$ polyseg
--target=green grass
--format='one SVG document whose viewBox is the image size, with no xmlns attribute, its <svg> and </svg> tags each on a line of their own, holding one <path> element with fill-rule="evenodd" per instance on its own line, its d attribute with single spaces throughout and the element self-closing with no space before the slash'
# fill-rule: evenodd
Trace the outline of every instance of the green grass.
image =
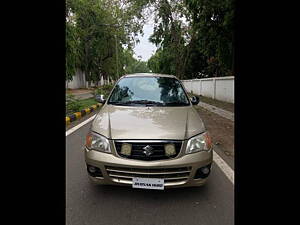
<svg viewBox="0 0 300 225">
<path fill-rule="evenodd" d="M 79 100 L 79 101 L 81 105 L 80 109 L 78 110 L 80 111 L 84 109 L 92 106 L 93 105 L 97 104 L 98 103 L 94 98 L 91 98 L 87 99 L 83 99 Z"/>
<path fill-rule="evenodd" d="M 69 116 L 74 113 L 90 107 L 98 103 L 94 98 L 90 98 L 88 99 L 74 100 L 66 105 L 66 116 Z"/>
</svg>

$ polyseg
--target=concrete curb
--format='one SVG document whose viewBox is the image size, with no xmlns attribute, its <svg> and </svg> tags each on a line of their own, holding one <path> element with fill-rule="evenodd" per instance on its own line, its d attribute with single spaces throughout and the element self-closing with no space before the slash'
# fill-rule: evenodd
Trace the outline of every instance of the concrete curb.
<svg viewBox="0 0 300 225">
<path fill-rule="evenodd" d="M 101 106 L 103 105 L 99 103 L 96 104 L 91 106 L 91 107 L 84 109 L 79 112 L 76 112 L 71 115 L 66 117 L 66 125 L 68 125 L 72 122 L 79 119 L 80 118 L 94 111 Z"/>
<path fill-rule="evenodd" d="M 199 102 L 198 105 L 199 106 L 200 106 L 210 111 L 219 115 L 220 116 L 230 120 L 234 122 L 234 113 L 231 112 L 217 107 L 203 102 Z"/>
</svg>

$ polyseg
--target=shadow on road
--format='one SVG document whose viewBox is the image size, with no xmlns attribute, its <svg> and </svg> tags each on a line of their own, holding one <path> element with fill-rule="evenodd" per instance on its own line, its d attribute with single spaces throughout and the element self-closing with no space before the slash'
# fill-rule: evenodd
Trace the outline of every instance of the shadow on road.
<svg viewBox="0 0 300 225">
<path fill-rule="evenodd" d="M 110 195 L 114 198 L 120 199 L 121 198 L 125 198 L 129 197 L 131 199 L 133 198 L 142 202 L 148 202 L 156 199 L 162 201 L 167 202 L 168 200 L 172 200 L 176 195 L 176 201 L 186 200 L 188 198 L 193 198 L 193 196 L 197 196 L 197 200 L 200 201 L 199 196 L 205 197 L 209 195 L 210 185 L 208 181 L 204 186 L 197 187 L 175 188 L 171 188 L 163 190 L 157 190 L 137 189 L 133 189 L 130 187 L 122 186 L 100 185 L 96 185 L 91 183 L 90 191 L 93 192 L 93 196 L 99 196 L 99 201 L 103 195 Z"/>
<path fill-rule="evenodd" d="M 233 190 L 232 185 L 228 179 L 223 175 L 221 169 L 215 168 L 204 186 L 183 188 L 172 188 L 161 190 L 134 189 L 129 186 L 96 185 L 91 182 L 84 172 L 84 177 L 76 179 L 69 178 L 69 184 L 73 182 L 72 188 L 69 188 L 67 194 L 67 224 L 78 225 L 86 224 L 109 225 L 129 225 L 133 224 L 142 225 L 148 224 L 179 225 L 185 224 L 194 225 L 198 224 L 207 225 L 233 225 Z"/>
</svg>

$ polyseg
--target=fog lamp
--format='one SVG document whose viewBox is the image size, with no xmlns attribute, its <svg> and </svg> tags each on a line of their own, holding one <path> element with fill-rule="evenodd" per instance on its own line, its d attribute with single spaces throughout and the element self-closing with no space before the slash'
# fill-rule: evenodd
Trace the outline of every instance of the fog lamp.
<svg viewBox="0 0 300 225">
<path fill-rule="evenodd" d="M 132 147 L 131 144 L 123 143 L 125 144 L 122 144 L 121 150 L 121 154 L 124 155 L 130 156 L 131 154 Z"/>
<path fill-rule="evenodd" d="M 210 171 L 208 167 L 203 167 L 201 170 L 203 174 L 208 174 Z"/>
<path fill-rule="evenodd" d="M 174 144 L 166 144 L 165 147 L 165 155 L 167 156 L 171 156 L 176 154 L 176 152 Z"/>
<path fill-rule="evenodd" d="M 94 173 L 96 172 L 96 168 L 92 166 L 88 166 L 88 168 L 89 172 Z"/>
</svg>

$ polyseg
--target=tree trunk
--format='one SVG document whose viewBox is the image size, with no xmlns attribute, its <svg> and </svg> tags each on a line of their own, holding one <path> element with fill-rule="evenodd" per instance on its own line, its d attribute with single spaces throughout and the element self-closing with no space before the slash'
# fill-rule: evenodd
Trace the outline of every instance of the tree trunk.
<svg viewBox="0 0 300 225">
<path fill-rule="evenodd" d="M 232 72 L 234 75 L 235 69 L 235 33 L 233 30 L 232 41 Z"/>
</svg>

